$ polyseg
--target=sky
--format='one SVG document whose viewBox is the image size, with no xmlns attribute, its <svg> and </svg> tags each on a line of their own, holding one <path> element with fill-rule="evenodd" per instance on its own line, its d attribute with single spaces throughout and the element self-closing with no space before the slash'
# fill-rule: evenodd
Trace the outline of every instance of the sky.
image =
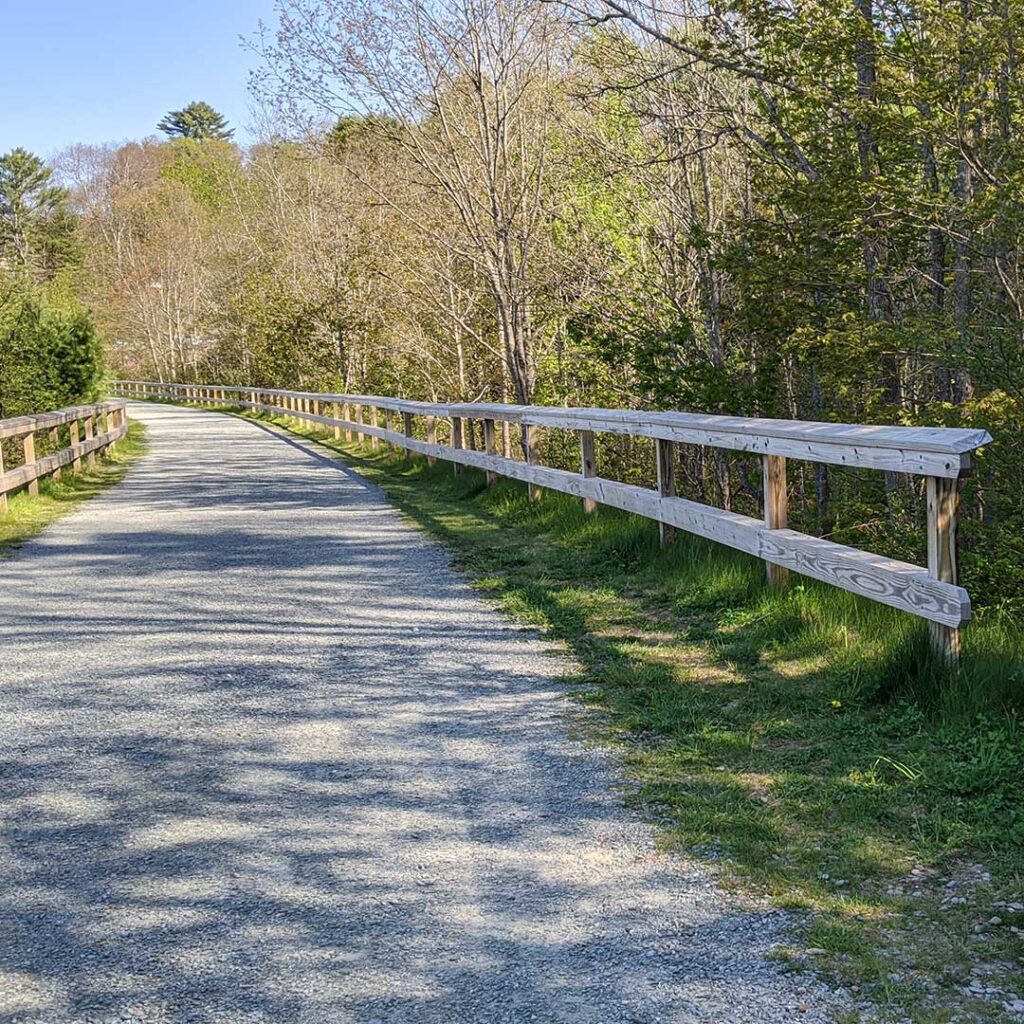
<svg viewBox="0 0 1024 1024">
<path fill-rule="evenodd" d="M 248 72 L 258 59 L 241 47 L 240 36 L 251 37 L 261 19 L 272 28 L 276 23 L 273 0 L 138 0 L 134 2 L 49 0 L 0 0 L 0 154 L 19 146 L 48 158 L 72 143 L 108 143 L 157 134 L 156 124 L 167 111 L 181 108 L 193 100 L 204 100 L 219 110 L 236 130 L 235 141 L 248 142 L 247 124 L 251 123 Z"/>
</svg>

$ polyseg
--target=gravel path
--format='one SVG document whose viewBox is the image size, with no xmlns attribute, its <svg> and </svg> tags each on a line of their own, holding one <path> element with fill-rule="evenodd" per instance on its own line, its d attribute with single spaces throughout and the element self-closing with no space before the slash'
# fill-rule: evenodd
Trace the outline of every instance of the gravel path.
<svg viewBox="0 0 1024 1024">
<path fill-rule="evenodd" d="M 581 1024 L 825 1021 L 826 992 L 805 978 L 783 975 L 767 956 L 786 919 L 738 904 L 701 866 L 654 855 L 650 830 L 621 809 L 609 760 L 570 739 L 560 678 L 565 662 L 486 605 L 450 567 L 444 553 L 390 509 L 378 491 L 313 447 L 229 416 L 139 405 L 132 412 L 149 427 L 151 450 L 120 485 L 63 520 L 0 565 L 0 1022 L 420 1023 Z"/>
</svg>

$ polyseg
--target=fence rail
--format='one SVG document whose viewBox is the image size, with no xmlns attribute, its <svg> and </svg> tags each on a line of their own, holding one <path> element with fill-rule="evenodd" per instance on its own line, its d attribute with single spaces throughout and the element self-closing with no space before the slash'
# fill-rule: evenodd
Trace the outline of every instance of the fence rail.
<svg viewBox="0 0 1024 1024">
<path fill-rule="evenodd" d="M 580 497 L 590 512 L 600 503 L 658 520 L 665 544 L 679 528 L 764 559 L 772 585 L 783 585 L 791 570 L 927 619 L 934 644 L 945 658 L 955 662 L 959 652 L 959 628 L 971 618 L 970 597 L 956 582 L 955 545 L 959 479 L 969 472 L 971 452 L 992 440 L 984 430 L 856 425 L 660 412 L 469 403 L 439 404 L 376 396 L 305 392 L 265 388 L 117 381 L 115 393 L 124 398 L 165 399 L 209 406 L 232 406 L 276 414 L 332 428 L 336 438 L 369 437 L 428 457 L 483 469 L 492 483 L 500 475 L 526 482 L 536 500 L 544 487 Z M 928 566 L 921 567 L 787 529 L 787 458 L 918 475 L 926 477 Z M 674 445 L 682 443 L 752 453 L 762 458 L 765 514 L 761 520 L 676 496 Z M 596 476 L 593 438 L 600 432 L 652 438 L 657 443 L 657 490 Z M 537 459 L 537 431 L 544 428 L 578 432 L 581 457 L 579 473 L 543 466 Z M 498 453 L 496 423 L 517 424 L 522 432 L 525 462 Z M 482 421 L 484 450 L 465 447 L 466 424 Z M 415 419 L 425 419 L 425 441 L 415 436 Z M 448 444 L 438 442 L 438 425 L 447 423 Z M 391 415 L 401 417 L 401 430 L 392 429 Z"/>
<path fill-rule="evenodd" d="M 125 401 L 113 401 L 0 420 L 0 440 L 21 441 L 22 464 L 5 470 L 2 442 L 0 445 L 0 510 L 7 509 L 7 494 L 25 486 L 30 494 L 38 494 L 38 479 L 50 475 L 59 478 L 64 467 L 70 465 L 75 473 L 80 472 L 83 458 L 90 467 L 95 464 L 96 455 L 124 436 L 127 430 Z M 36 457 L 36 437 L 44 431 L 47 435 L 51 453 Z M 68 443 L 62 447 L 61 431 L 66 427 Z M 97 425 L 102 419 L 102 431 L 97 432 Z"/>
</svg>

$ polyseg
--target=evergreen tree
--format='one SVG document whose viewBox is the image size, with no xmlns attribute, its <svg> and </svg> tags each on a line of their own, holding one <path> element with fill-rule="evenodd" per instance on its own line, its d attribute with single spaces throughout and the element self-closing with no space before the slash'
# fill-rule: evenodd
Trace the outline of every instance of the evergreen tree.
<svg viewBox="0 0 1024 1024">
<path fill-rule="evenodd" d="M 20 147 L 0 156 L 0 260 L 9 267 L 22 269 L 49 264 L 48 253 L 62 249 L 73 226 L 66 208 L 68 193 L 66 189 L 52 183 L 52 170 L 38 157 Z"/>
<path fill-rule="evenodd" d="M 156 126 L 170 137 L 180 137 L 201 140 L 209 139 L 228 140 L 232 138 L 234 130 L 228 129 L 226 119 L 210 105 L 201 101 L 194 101 L 181 110 L 169 112 Z"/>
</svg>

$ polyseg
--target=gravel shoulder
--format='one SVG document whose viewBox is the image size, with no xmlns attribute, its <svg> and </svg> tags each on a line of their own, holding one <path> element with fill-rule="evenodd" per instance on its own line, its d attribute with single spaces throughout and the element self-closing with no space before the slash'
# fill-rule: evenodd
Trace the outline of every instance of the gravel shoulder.
<svg viewBox="0 0 1024 1024">
<path fill-rule="evenodd" d="M 572 738 L 564 690 L 565 658 L 488 606 L 450 566 L 445 552 L 403 520 L 376 489 L 312 446 L 235 417 L 137 404 L 130 413 L 147 425 L 150 450 L 122 482 L 0 563 L 0 814 L 0 1023 L 112 1021 L 307 1024 L 419 1022 L 582 1024 L 771 1024 L 832 1021 L 831 996 L 818 982 L 783 972 L 770 953 L 785 937 L 786 915 L 752 906 L 719 887 L 708 867 L 655 854 L 651 830 L 621 807 L 620 778 L 609 758 Z"/>
</svg>

